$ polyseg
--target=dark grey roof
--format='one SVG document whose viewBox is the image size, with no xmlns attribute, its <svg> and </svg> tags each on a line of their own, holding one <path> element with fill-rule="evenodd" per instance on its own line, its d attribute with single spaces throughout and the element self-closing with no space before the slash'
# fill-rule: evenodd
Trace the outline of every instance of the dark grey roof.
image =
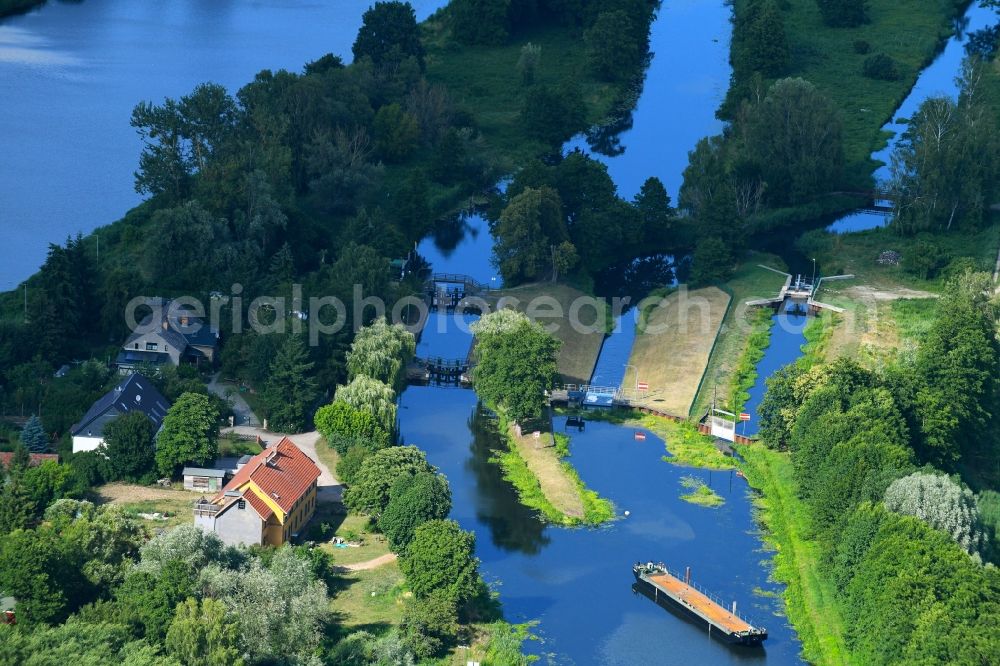
<svg viewBox="0 0 1000 666">
<path fill-rule="evenodd" d="M 227 471 L 220 469 L 214 469 L 191 467 L 185 467 L 182 471 L 182 476 L 202 476 L 220 478 L 224 478 Z"/>
<path fill-rule="evenodd" d="M 128 347 L 147 333 L 155 333 L 168 344 L 183 352 L 188 344 L 206 347 L 216 347 L 219 337 L 217 330 L 204 323 L 203 318 L 194 315 L 189 308 L 171 306 L 170 299 L 152 298 L 149 303 L 157 309 L 145 317 L 140 326 L 126 341 L 124 346 Z M 153 321 L 154 314 L 158 319 Z"/>
<path fill-rule="evenodd" d="M 177 328 L 185 338 L 188 344 L 209 347 L 214 347 L 218 342 L 218 332 L 211 329 L 210 325 L 204 324 L 199 320 L 193 317 L 188 326 L 178 324 Z"/>
<path fill-rule="evenodd" d="M 248 454 L 245 454 L 238 459 L 237 464 L 243 465 L 247 464 L 251 460 L 252 456 Z"/>
<path fill-rule="evenodd" d="M 170 355 L 164 352 L 151 352 L 139 350 L 132 350 L 122 349 L 116 358 L 116 364 L 121 365 L 135 365 L 143 363 L 149 363 L 154 365 L 158 365 L 170 362 Z"/>
<path fill-rule="evenodd" d="M 140 374 L 132 374 L 114 389 L 95 402 L 80 421 L 71 428 L 71 434 L 75 436 L 102 437 L 105 426 L 121 415 L 131 411 L 141 411 L 152 421 L 154 431 L 158 431 L 169 408 L 170 404 L 147 378 Z"/>
</svg>

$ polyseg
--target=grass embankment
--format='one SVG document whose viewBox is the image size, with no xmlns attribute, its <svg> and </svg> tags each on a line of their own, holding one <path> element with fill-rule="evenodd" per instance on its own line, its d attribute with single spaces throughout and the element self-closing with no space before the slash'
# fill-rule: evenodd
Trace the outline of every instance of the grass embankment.
<svg viewBox="0 0 1000 666">
<path fill-rule="evenodd" d="M 665 418 L 647 414 L 634 410 L 589 410 L 583 413 L 586 419 L 592 421 L 603 421 L 634 428 L 648 430 L 664 440 L 666 449 L 669 455 L 663 457 L 663 461 L 678 465 L 718 470 L 734 469 L 737 465 L 734 459 L 725 455 L 716 448 L 711 437 L 701 434 L 694 423 L 687 421 L 675 421 Z"/>
<path fill-rule="evenodd" d="M 810 537 L 809 518 L 805 505 L 797 496 L 797 484 L 788 454 L 771 451 L 760 444 L 738 447 L 743 459 L 741 466 L 751 486 L 763 493 L 754 497 L 757 518 L 766 529 L 764 541 L 775 550 L 773 577 L 787 586 L 784 595 L 789 617 L 802 643 L 804 656 L 810 662 L 821 666 L 851 664 L 853 660 L 844 640 L 845 627 L 835 600 L 833 585 L 824 575 L 818 544 Z"/>
<path fill-rule="evenodd" d="M 586 49 L 581 48 L 580 28 L 556 25 L 532 29 L 515 35 L 508 44 L 497 46 L 456 46 L 450 39 L 443 15 L 439 14 L 424 22 L 423 40 L 426 50 L 426 75 L 429 81 L 445 85 L 453 99 L 476 119 L 477 127 L 487 140 L 486 153 L 499 163 L 499 170 L 504 173 L 532 158 L 549 151 L 551 147 L 529 136 L 519 116 L 528 86 L 524 85 L 517 66 L 523 45 L 530 43 L 541 48 L 540 60 L 535 72 L 535 85 L 551 85 L 578 84 L 585 105 L 587 125 L 597 123 L 606 117 L 620 91 L 619 86 L 600 81 L 593 75 L 587 61 Z"/>
<path fill-rule="evenodd" d="M 784 283 L 784 277 L 775 272 L 763 269 L 758 264 L 768 265 L 780 269 L 784 268 L 783 262 L 772 255 L 751 253 L 737 269 L 733 277 L 720 288 L 730 294 L 732 303 L 722 324 L 695 399 L 689 412 L 689 416 L 701 416 L 710 408 L 716 386 L 722 390 L 721 395 L 727 395 L 727 390 L 733 383 L 733 376 L 745 351 L 749 337 L 754 331 L 752 324 L 753 310 L 746 307 L 747 300 L 775 297 Z"/>
<path fill-rule="evenodd" d="M 773 311 L 768 306 L 748 311 L 745 318 L 749 326 L 749 334 L 746 339 L 745 344 L 733 371 L 729 388 L 728 401 L 724 406 L 734 413 L 740 413 L 750 396 L 750 390 L 755 384 L 758 378 L 757 365 L 763 358 L 770 343 Z"/>
<path fill-rule="evenodd" d="M 709 508 L 715 508 L 724 504 L 725 500 L 700 479 L 690 476 L 684 476 L 681 481 L 682 486 L 691 490 L 691 492 L 681 495 L 681 499 L 690 503 Z"/>
<path fill-rule="evenodd" d="M 845 235 L 835 235 L 817 231 L 806 234 L 797 243 L 806 256 L 816 256 L 824 274 L 853 274 L 853 279 L 841 281 L 825 281 L 817 298 L 822 301 L 845 308 L 845 312 L 833 318 L 822 358 L 829 360 L 845 354 L 873 367 L 880 367 L 900 353 L 909 353 L 915 346 L 916 338 L 929 322 L 928 318 L 933 308 L 933 300 L 956 270 L 943 269 L 932 279 L 926 280 L 907 272 L 900 265 L 879 265 L 876 260 L 883 251 L 895 251 L 904 257 L 914 250 L 917 238 L 904 237 L 886 228 Z M 962 257 L 961 264 L 983 271 L 993 271 L 1000 239 L 1000 224 L 994 224 L 977 232 L 967 233 L 939 233 L 932 236 L 933 242 L 943 257 Z"/>
<path fill-rule="evenodd" d="M 572 465 L 564 458 L 570 454 L 567 435 L 551 433 L 550 429 L 541 432 L 538 439 L 526 427 L 521 437 L 517 436 L 514 426 L 501 415 L 500 432 L 508 447 L 493 458 L 502 468 L 504 478 L 514 486 L 522 503 L 538 512 L 548 522 L 570 526 L 586 524 L 597 525 L 615 518 L 614 508 L 610 501 L 602 498 L 594 491 L 587 488 Z"/>
<path fill-rule="evenodd" d="M 714 286 L 690 291 L 683 289 L 673 292 L 657 305 L 642 311 L 637 333 L 629 360 L 640 380 L 649 384 L 651 390 L 643 395 L 637 404 L 682 417 L 688 414 L 709 360 L 713 345 L 730 303 L 730 295 Z"/>
<path fill-rule="evenodd" d="M 866 189 L 874 164 L 869 157 L 872 152 L 884 146 L 887 136 L 880 131 L 913 86 L 921 69 L 931 61 L 953 30 L 952 19 L 957 13 L 954 2 L 947 0 L 868 0 L 869 22 L 854 29 L 824 26 L 816 0 L 786 0 L 781 5 L 791 56 L 787 75 L 806 79 L 831 98 L 840 109 L 844 124 L 845 153 L 849 177 L 860 189 Z M 874 80 L 862 75 L 864 59 L 877 52 L 884 52 L 898 63 L 900 77 L 894 81 Z M 870 54 L 857 53 L 854 43 L 861 41 L 870 44 Z M 748 0 L 737 0 L 736 12 L 745 10 Z"/>
<path fill-rule="evenodd" d="M 600 301 L 573 287 L 556 283 L 534 283 L 499 291 L 499 300 L 510 304 L 530 316 L 551 331 L 562 343 L 557 362 L 557 370 L 563 381 L 569 383 L 587 383 L 592 375 L 606 332 L 606 312 L 596 310 L 588 305 L 580 308 L 577 316 L 580 326 L 574 327 L 569 323 L 574 301 L 586 299 L 580 303 Z"/>
</svg>

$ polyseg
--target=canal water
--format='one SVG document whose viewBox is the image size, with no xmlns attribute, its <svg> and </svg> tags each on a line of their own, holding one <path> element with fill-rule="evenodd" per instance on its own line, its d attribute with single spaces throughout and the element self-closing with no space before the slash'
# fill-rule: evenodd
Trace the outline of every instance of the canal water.
<svg viewBox="0 0 1000 666">
<path fill-rule="evenodd" d="M 780 368 L 793 362 L 802 355 L 802 346 L 807 342 L 804 333 L 809 317 L 793 308 L 789 310 L 790 301 L 786 301 L 779 312 L 773 316 L 770 337 L 770 343 L 763 357 L 756 366 L 757 380 L 749 392 L 749 397 L 743 411 L 751 415 L 750 421 L 737 425 L 737 433 L 749 436 L 757 434 L 759 426 L 758 410 L 766 391 L 766 379 Z M 799 303 L 797 307 L 802 308 L 803 304 Z"/>
<path fill-rule="evenodd" d="M 235 91 L 262 69 L 301 71 L 304 64 L 331 51 L 349 61 L 362 14 L 372 0 L 262 2 L 258 0 L 172 0 L 168 2 L 125 0 L 86 0 L 82 2 L 50 2 L 33 13 L 0 20 L 0 150 L 0 290 L 10 290 L 40 267 L 50 242 L 59 243 L 78 232 L 86 233 L 120 218 L 141 200 L 133 188 L 133 175 L 142 145 L 129 121 L 133 107 L 142 99 L 157 102 L 189 93 L 195 85 L 208 81 L 220 83 Z M 425 19 L 446 0 L 410 0 L 419 19 Z"/>
<path fill-rule="evenodd" d="M 400 403 L 401 432 L 407 442 L 420 446 L 448 478 L 453 492 L 452 518 L 477 535 L 476 548 L 484 578 L 498 589 L 506 618 L 512 622 L 539 621 L 534 630 L 541 640 L 527 642 L 526 650 L 560 664 L 688 664 L 799 663 L 800 646 L 782 614 L 781 588 L 768 580 L 769 560 L 754 526 L 750 496 L 746 482 L 733 473 L 687 469 L 664 462 L 664 442 L 650 432 L 639 442 L 632 429 L 596 421 L 588 422 L 583 432 L 570 428 L 572 463 L 588 486 L 614 502 L 621 516 L 626 509 L 631 513 L 606 527 L 570 529 L 546 526 L 518 502 L 516 494 L 489 458 L 501 447 L 494 423 L 478 412 L 474 392 L 430 387 L 409 387 Z M 632 563 L 651 559 L 665 561 L 675 568 L 692 567 L 692 578 L 727 602 L 737 601 L 737 611 L 770 630 L 764 649 L 732 647 L 710 637 L 705 629 L 633 592 Z M 727 500 L 721 508 L 703 508 L 680 500 L 685 475 L 701 479 Z M 555 421 L 557 430 L 565 429 L 565 417 Z"/>
<path fill-rule="evenodd" d="M 744 480 L 731 473 L 680 468 L 664 461 L 665 443 L 651 433 L 637 441 L 634 430 L 598 421 L 588 422 L 584 431 L 571 430 L 572 463 L 586 484 L 614 502 L 622 518 L 605 527 L 571 529 L 547 526 L 519 502 L 515 491 L 490 459 L 502 445 L 494 423 L 480 412 L 474 391 L 427 386 L 408 388 L 400 398 L 400 433 L 407 443 L 420 446 L 449 479 L 453 494 L 452 518 L 476 534 L 483 578 L 497 587 L 507 620 L 539 622 L 534 631 L 541 639 L 527 643 L 526 650 L 559 664 L 673 664 L 800 663 L 798 640 L 782 615 L 781 588 L 768 580 L 770 565 L 752 516 L 751 492 Z M 687 154 L 701 137 L 720 130 L 714 114 L 728 83 L 729 10 L 721 3 L 679 0 L 665 3 L 652 30 L 653 59 L 631 128 L 619 137 L 624 151 L 617 156 L 593 155 L 606 163 L 621 195 L 632 196 L 647 177 L 655 174 L 676 195 Z M 666 561 L 676 568 L 692 565 L 693 578 L 771 632 L 763 649 L 731 647 L 709 637 L 705 629 L 633 592 L 632 563 L 649 559 Z M 455 224 L 464 234 L 446 227 L 417 248 L 437 273 L 465 273 L 484 283 L 496 277 L 489 265 L 492 242 L 485 220 L 475 214 Z M 605 340 L 591 382 L 614 385 L 635 379 L 625 371 L 637 325 L 634 306 L 617 316 L 615 332 Z M 599 281 L 602 294 L 637 297 L 647 293 L 653 281 L 658 286 L 674 283 L 671 257 L 647 259 Z M 471 338 L 453 314 L 433 314 L 418 346 L 418 355 L 468 348 Z M 683 476 L 702 478 L 727 500 L 724 506 L 713 510 L 681 501 Z M 568 147 L 586 148 L 584 138 L 576 138 Z M 563 428 L 566 420 L 557 417 L 556 428 Z"/>
<path fill-rule="evenodd" d="M 996 11 L 990 8 L 982 7 L 978 1 L 973 1 L 958 24 L 960 28 L 933 62 L 921 72 L 914 87 L 896 111 L 893 117 L 882 129 L 893 134 L 884 148 L 872 154 L 872 159 L 883 163 L 874 173 L 876 183 L 886 183 L 890 178 L 891 156 L 907 127 L 907 122 L 916 112 L 924 101 L 933 96 L 946 95 L 956 99 L 958 92 L 957 78 L 961 75 L 962 62 L 966 55 L 965 46 L 969 34 L 996 24 Z M 856 232 L 888 225 L 889 216 L 873 212 L 856 211 L 837 220 L 827 227 L 827 231 L 834 233 Z"/>
</svg>

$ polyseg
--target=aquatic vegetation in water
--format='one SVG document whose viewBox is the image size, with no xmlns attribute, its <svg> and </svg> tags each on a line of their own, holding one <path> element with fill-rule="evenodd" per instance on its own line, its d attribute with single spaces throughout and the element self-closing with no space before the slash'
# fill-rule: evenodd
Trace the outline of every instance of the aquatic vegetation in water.
<svg viewBox="0 0 1000 666">
<path fill-rule="evenodd" d="M 681 499 L 694 504 L 707 507 L 717 507 L 723 505 L 725 500 L 711 489 L 704 481 L 699 478 L 691 476 L 683 476 L 680 484 L 692 492 L 681 495 Z"/>
</svg>

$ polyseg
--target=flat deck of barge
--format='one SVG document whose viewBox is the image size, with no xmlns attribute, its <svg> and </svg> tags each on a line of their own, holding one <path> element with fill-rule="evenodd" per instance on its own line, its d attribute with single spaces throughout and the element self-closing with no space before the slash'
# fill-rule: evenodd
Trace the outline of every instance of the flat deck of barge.
<svg viewBox="0 0 1000 666">
<path fill-rule="evenodd" d="M 690 613 L 703 620 L 712 628 L 720 631 L 728 640 L 749 645 L 758 645 L 767 638 L 766 629 L 753 626 L 750 622 L 735 613 L 735 607 L 730 611 L 691 584 L 672 573 L 662 564 L 638 563 L 633 568 L 636 579 L 652 588 L 654 601 L 658 601 L 662 595 Z"/>
</svg>

